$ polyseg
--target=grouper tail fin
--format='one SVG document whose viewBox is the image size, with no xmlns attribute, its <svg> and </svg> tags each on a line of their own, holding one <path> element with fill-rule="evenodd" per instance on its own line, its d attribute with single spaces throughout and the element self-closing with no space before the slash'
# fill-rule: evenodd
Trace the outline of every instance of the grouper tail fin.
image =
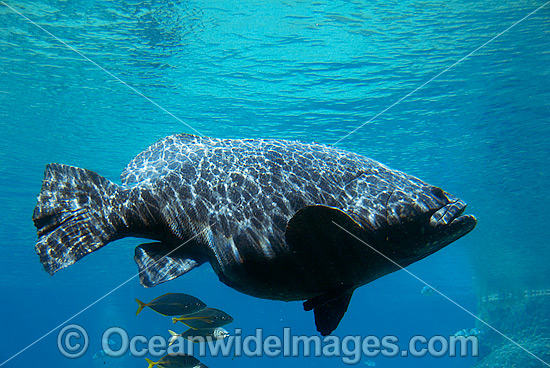
<svg viewBox="0 0 550 368">
<path fill-rule="evenodd" d="M 38 202 L 33 214 L 33 219 L 38 235 L 36 250 L 46 271 L 52 274 L 62 268 L 67 267 L 86 255 L 100 248 L 109 242 L 120 238 L 118 231 L 122 224 L 122 216 L 116 212 L 116 201 L 121 199 L 122 188 L 97 174 L 91 171 L 61 164 L 49 164 L 46 168 L 41 191 L 38 197 Z"/>
</svg>

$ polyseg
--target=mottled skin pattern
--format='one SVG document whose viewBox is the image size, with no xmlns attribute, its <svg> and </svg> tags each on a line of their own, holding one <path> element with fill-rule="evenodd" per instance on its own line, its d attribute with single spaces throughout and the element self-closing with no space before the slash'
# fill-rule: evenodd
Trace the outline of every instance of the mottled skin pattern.
<svg viewBox="0 0 550 368">
<path fill-rule="evenodd" d="M 115 185 L 91 171 L 55 164 L 48 165 L 38 204 L 33 217 L 39 233 L 37 249 L 45 268 L 51 273 L 70 264 L 112 240 L 127 236 L 137 236 L 161 241 L 136 248 L 136 261 L 140 267 L 142 284 L 152 286 L 178 276 L 205 262 L 210 262 L 222 281 L 235 289 L 258 297 L 283 300 L 305 300 L 345 286 L 355 288 L 399 268 L 372 250 L 371 245 L 403 267 L 436 251 L 472 230 L 476 220 L 470 216 L 461 216 L 466 204 L 441 190 L 405 173 L 393 170 L 371 159 L 324 145 L 290 141 L 218 139 L 174 134 L 158 142 L 137 156 L 122 173 L 122 186 Z M 368 246 L 341 231 L 337 225 L 349 230 L 370 245 Z M 300 211 L 293 224 L 288 223 Z"/>
</svg>

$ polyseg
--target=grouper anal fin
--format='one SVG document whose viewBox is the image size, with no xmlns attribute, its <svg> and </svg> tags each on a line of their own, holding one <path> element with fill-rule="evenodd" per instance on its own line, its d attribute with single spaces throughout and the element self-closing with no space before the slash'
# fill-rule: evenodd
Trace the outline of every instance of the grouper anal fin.
<svg viewBox="0 0 550 368">
<path fill-rule="evenodd" d="M 155 242 L 142 244 L 136 247 L 134 259 L 139 269 L 140 283 L 146 287 L 152 287 L 164 282 L 174 279 L 182 275 L 199 266 L 203 263 L 184 255 L 180 255 L 178 252 L 170 253 L 173 247 L 162 242 Z"/>
</svg>

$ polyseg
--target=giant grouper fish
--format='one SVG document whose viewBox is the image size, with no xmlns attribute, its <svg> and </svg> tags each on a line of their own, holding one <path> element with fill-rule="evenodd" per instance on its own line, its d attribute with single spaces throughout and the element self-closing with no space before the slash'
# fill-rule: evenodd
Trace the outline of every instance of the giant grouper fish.
<svg viewBox="0 0 550 368">
<path fill-rule="evenodd" d="M 148 238 L 156 241 L 136 246 L 134 259 L 138 265 L 141 285 L 150 287 L 176 278 L 209 261 L 221 282 L 243 293 L 261 298 L 288 301 L 304 300 L 304 310 L 314 310 L 316 329 L 323 335 L 330 334 L 337 326 L 347 309 L 353 292 L 356 288 L 422 259 L 470 232 L 476 226 L 476 218 L 463 214 L 466 204 L 439 188 L 368 158 L 325 145 L 279 140 L 244 139 L 219 139 L 180 134 L 162 139 L 135 157 L 121 174 L 122 185 L 117 185 L 89 170 L 55 163 L 47 165 L 33 220 L 38 232 L 36 250 L 46 271 L 52 274 L 112 241 L 126 237 Z"/>
</svg>

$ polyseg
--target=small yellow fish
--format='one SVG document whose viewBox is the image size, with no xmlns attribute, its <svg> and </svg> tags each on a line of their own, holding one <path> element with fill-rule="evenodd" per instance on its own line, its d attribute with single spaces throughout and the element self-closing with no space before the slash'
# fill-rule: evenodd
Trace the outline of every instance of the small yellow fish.
<svg viewBox="0 0 550 368">
<path fill-rule="evenodd" d="M 181 293 L 168 293 L 156 298 L 149 303 L 145 303 L 137 299 L 135 299 L 138 304 L 138 308 L 136 314 L 137 315 L 146 307 L 150 308 L 161 315 L 171 316 L 195 313 L 206 308 L 206 304 L 197 298 L 193 297 L 193 296 Z"/>
<path fill-rule="evenodd" d="M 173 323 L 181 322 L 194 329 L 214 328 L 223 326 L 232 322 L 233 318 L 226 313 L 218 309 L 212 308 L 206 308 L 198 312 L 191 314 L 184 315 L 180 317 L 173 317 L 172 319 Z"/>
<path fill-rule="evenodd" d="M 156 367 L 157 368 L 208 368 L 197 359 L 192 356 L 181 353 L 176 354 L 170 354 L 163 357 L 157 362 L 154 362 L 149 359 L 145 358 L 145 359 L 149 365 L 148 368 Z"/>
</svg>

